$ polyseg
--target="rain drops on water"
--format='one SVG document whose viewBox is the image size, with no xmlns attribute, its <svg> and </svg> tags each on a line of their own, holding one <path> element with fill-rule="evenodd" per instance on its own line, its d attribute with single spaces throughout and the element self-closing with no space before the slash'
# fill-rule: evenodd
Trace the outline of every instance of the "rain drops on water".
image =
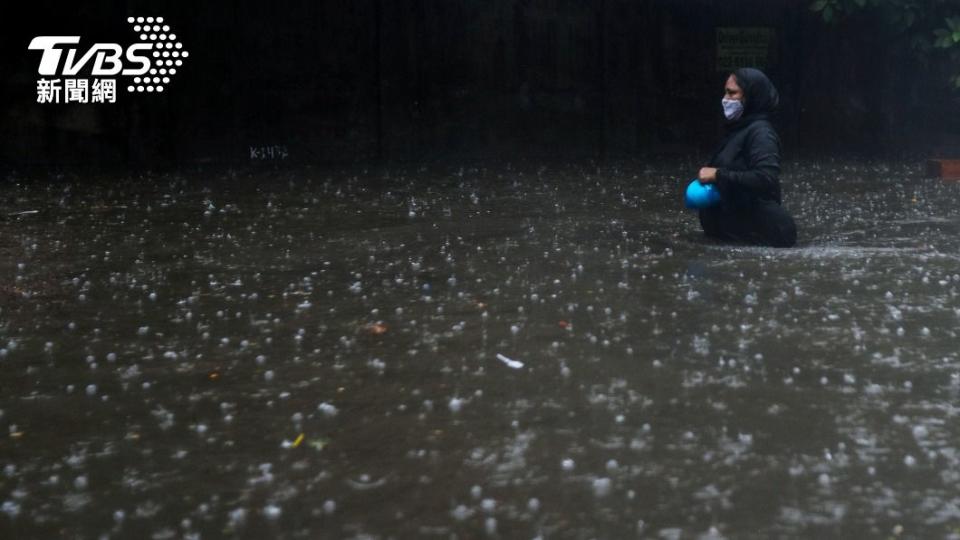
<svg viewBox="0 0 960 540">
<path fill-rule="evenodd" d="M 870 514 L 890 511 L 913 517 L 904 535 L 937 536 L 950 512 L 949 492 L 959 481 L 950 404 L 960 389 L 955 265 L 954 212 L 931 201 L 956 199 L 956 186 L 915 178 L 915 172 L 859 187 L 880 168 L 858 164 L 865 177 L 812 189 L 813 176 L 853 178 L 842 164 L 784 168 L 785 201 L 802 223 L 805 244 L 789 251 L 704 242 L 696 215 L 681 213 L 668 180 L 687 165 L 639 163 L 593 165 L 564 185 L 565 171 L 546 166 L 532 176 L 514 163 L 489 171 L 481 164 L 458 165 L 432 181 L 428 164 L 371 173 L 308 168 L 301 179 L 290 169 L 221 172 L 206 168 L 188 181 L 174 173 L 156 182 L 55 183 L 10 181 L 11 205 L 32 204 L 47 189 L 54 197 L 43 220 L 5 223 L 10 242 L 0 245 L 18 265 L 8 280 L 21 293 L 0 298 L 0 361 L 12 382 L 3 418 L 7 446 L 27 450 L 0 471 L 7 485 L 0 511 L 19 528 L 35 522 L 60 531 L 78 516 L 103 514 L 80 523 L 94 536 L 199 537 L 220 534 L 228 536 L 511 537 L 738 537 L 752 534 L 730 514 L 754 514 L 757 529 L 792 534 L 812 528 L 889 531 Z M 744 486 L 767 491 L 783 476 L 791 481 L 791 500 L 768 513 L 738 505 Z M 80 426 L 60 445 L 45 422 L 53 405 Z M 189 485 L 190 497 L 174 506 L 165 495 Z M 224 482 L 240 485 L 240 498 L 224 496 Z M 671 492 L 651 507 L 649 487 Z M 910 200 L 924 201 L 904 211 L 889 201 Z M 221 173 L 228 189 L 210 185 Z"/>
<path fill-rule="evenodd" d="M 489 535 L 495 535 L 497 532 L 497 522 L 496 518 L 492 517 L 488 517 L 484 522 L 484 526 L 485 532 Z"/>
<path fill-rule="evenodd" d="M 466 506 L 461 504 L 452 509 L 450 513 L 451 517 L 456 521 L 464 521 L 470 518 L 475 512 Z"/>
<path fill-rule="evenodd" d="M 273 504 L 269 504 L 263 508 L 263 514 L 267 519 L 274 520 L 280 518 L 282 513 L 282 509 L 278 506 Z"/>
<path fill-rule="evenodd" d="M 594 495 L 598 497 L 605 497 L 610 494 L 612 487 L 612 482 L 610 478 L 602 477 L 593 480 L 592 484 Z"/>
<path fill-rule="evenodd" d="M 325 514 L 332 514 L 336 511 L 337 505 L 335 501 L 331 499 L 329 499 L 324 502 L 322 507 Z"/>
<path fill-rule="evenodd" d="M 318 405 L 317 409 L 327 418 L 331 418 L 337 415 L 339 411 L 337 407 L 327 402 L 323 402 Z"/>
</svg>

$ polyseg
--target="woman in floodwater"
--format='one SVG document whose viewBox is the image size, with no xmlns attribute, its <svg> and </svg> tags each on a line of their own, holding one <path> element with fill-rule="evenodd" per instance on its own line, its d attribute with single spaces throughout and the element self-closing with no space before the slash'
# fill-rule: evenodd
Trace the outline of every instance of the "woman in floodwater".
<svg viewBox="0 0 960 540">
<path fill-rule="evenodd" d="M 699 210 L 699 219 L 706 235 L 716 239 L 779 247 L 790 247 L 796 243 L 796 225 L 789 213 L 781 206 L 780 169 L 780 140 L 768 117 L 779 105 L 779 95 L 775 87 L 762 71 L 751 68 L 740 68 L 729 76 L 726 82 L 723 103 L 727 134 L 706 167 L 699 170 L 699 181 L 704 184 L 713 183 L 720 193 L 720 205 Z"/>
</svg>

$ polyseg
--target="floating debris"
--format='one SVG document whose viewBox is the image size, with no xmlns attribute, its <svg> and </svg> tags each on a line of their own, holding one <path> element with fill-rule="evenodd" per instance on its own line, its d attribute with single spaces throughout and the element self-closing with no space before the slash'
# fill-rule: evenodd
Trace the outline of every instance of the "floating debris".
<svg viewBox="0 0 960 540">
<path fill-rule="evenodd" d="M 508 367 L 515 369 L 519 369 L 524 367 L 524 363 L 516 360 L 511 359 L 497 352 L 496 357 Z"/>
</svg>

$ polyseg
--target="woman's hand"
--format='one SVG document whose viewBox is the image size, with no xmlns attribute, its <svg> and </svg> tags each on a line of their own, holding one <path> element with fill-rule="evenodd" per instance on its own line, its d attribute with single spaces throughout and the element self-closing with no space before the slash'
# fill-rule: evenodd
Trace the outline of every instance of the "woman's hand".
<svg viewBox="0 0 960 540">
<path fill-rule="evenodd" d="M 717 168 L 705 167 L 700 169 L 698 177 L 701 183 L 706 184 L 712 183 L 716 182 L 716 176 Z"/>
</svg>

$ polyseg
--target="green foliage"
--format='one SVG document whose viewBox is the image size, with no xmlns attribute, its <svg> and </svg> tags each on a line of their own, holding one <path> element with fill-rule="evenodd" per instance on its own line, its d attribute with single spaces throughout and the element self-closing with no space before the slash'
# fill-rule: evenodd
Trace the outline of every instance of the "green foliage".
<svg viewBox="0 0 960 540">
<path fill-rule="evenodd" d="M 938 48 L 951 48 L 960 44 L 960 17 L 951 17 L 944 20 L 946 25 L 944 28 L 938 28 L 934 30 L 935 41 L 934 46 Z"/>
<path fill-rule="evenodd" d="M 927 64 L 936 61 L 946 61 L 955 74 L 949 78 L 951 85 L 960 91 L 960 0 L 811 0 L 810 9 L 818 14 L 827 25 L 836 26 L 853 17 L 877 15 L 884 26 L 880 30 L 905 41 L 921 62 Z"/>
</svg>

